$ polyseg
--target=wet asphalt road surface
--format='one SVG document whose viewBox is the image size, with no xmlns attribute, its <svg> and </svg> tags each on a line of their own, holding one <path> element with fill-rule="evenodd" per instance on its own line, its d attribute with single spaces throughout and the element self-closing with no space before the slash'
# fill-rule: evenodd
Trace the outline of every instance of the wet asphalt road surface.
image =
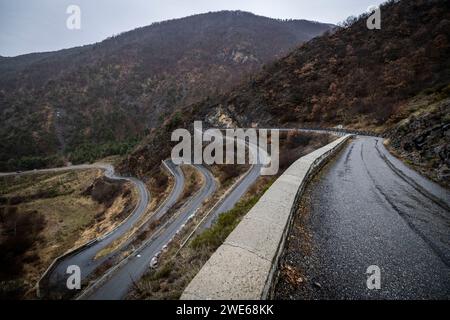
<svg viewBox="0 0 450 320">
<path fill-rule="evenodd" d="M 310 186 L 303 200 L 307 209 L 301 210 L 296 217 L 285 248 L 280 278 L 273 296 L 278 299 L 450 299 L 450 192 L 424 178 L 404 165 L 384 148 L 382 138 L 357 137 L 330 163 Z M 381 269 L 381 289 L 368 290 L 366 269 L 374 264 Z"/>
</svg>

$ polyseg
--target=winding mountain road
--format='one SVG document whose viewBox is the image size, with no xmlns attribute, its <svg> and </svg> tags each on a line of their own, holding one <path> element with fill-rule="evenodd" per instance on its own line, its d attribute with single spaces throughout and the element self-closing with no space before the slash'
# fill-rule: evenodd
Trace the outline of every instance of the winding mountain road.
<svg viewBox="0 0 450 320">
<path fill-rule="evenodd" d="M 296 289 L 278 286 L 276 298 L 305 299 L 450 299 L 450 193 L 438 185 L 428 180 L 406 166 L 385 149 L 382 139 L 360 136 L 355 138 L 328 168 L 311 190 L 311 204 L 306 225 L 310 235 L 310 250 L 300 250 L 293 245 L 287 246 L 286 261 L 300 270 L 307 281 Z M 366 273 L 368 266 L 378 266 L 381 271 L 381 290 L 368 290 L 366 282 L 369 277 Z M 294 239 L 301 234 L 294 234 Z"/>
<path fill-rule="evenodd" d="M 134 283 L 140 279 L 144 273 L 148 270 L 153 258 L 158 256 L 163 249 L 180 230 L 202 205 L 202 203 L 214 193 L 216 189 L 216 182 L 210 171 L 201 165 L 194 165 L 204 178 L 204 183 L 200 191 L 178 211 L 176 215 L 155 232 L 152 237 L 133 253 L 132 257 L 128 259 L 118 268 L 105 278 L 100 280 L 98 285 L 93 289 L 81 295 L 78 299 L 97 300 L 116 300 L 124 298 Z"/>
<path fill-rule="evenodd" d="M 150 199 L 147 189 L 144 183 L 136 178 L 122 177 L 115 174 L 113 166 L 105 164 L 94 164 L 90 165 L 80 165 L 57 168 L 28 171 L 22 172 L 0 173 L 0 177 L 58 172 L 77 170 L 99 169 L 104 170 L 105 176 L 113 180 L 125 180 L 133 183 L 138 191 L 138 203 L 132 213 L 117 228 L 101 237 L 82 250 L 70 255 L 59 261 L 47 271 L 48 282 L 45 289 L 47 292 L 51 291 L 52 295 L 58 294 L 62 296 L 66 293 L 70 293 L 66 287 L 66 282 L 69 275 L 66 272 L 68 266 L 73 265 L 79 266 L 81 270 L 81 279 L 84 280 L 94 271 L 114 254 L 117 250 L 99 259 L 94 259 L 98 252 L 107 247 L 124 235 L 135 226 L 145 213 Z M 177 202 L 184 188 L 185 179 L 180 167 L 175 165 L 170 160 L 162 162 L 175 178 L 175 183 L 169 195 L 162 205 L 157 209 L 146 223 L 147 224 L 162 218 L 167 211 Z M 125 246 L 132 240 L 130 239 L 122 244 L 120 248 Z"/>
<path fill-rule="evenodd" d="M 205 184 L 201 190 L 186 206 L 181 209 L 176 218 L 165 223 L 153 236 L 134 252 L 132 259 L 125 259 L 119 267 L 100 279 L 96 285 L 80 295 L 78 299 L 101 300 L 115 300 L 124 298 L 135 281 L 139 280 L 148 269 L 152 261 L 164 248 L 201 206 L 203 202 L 213 194 L 217 188 L 215 180 L 211 173 L 201 165 L 194 165 L 202 174 L 205 180 Z M 206 218 L 195 232 L 199 232 L 210 227 L 221 213 L 225 212 L 233 208 L 249 188 L 258 178 L 261 174 L 262 170 L 270 163 L 270 157 L 265 150 L 263 150 L 256 145 L 250 144 L 243 140 L 226 137 L 226 139 L 233 143 L 243 144 L 248 147 L 249 152 L 252 157 L 257 160 L 257 164 L 253 165 L 241 180 L 237 182 L 231 191 Z"/>
<path fill-rule="evenodd" d="M 46 169 L 15 173 L 8 173 L 0 174 L 0 176 L 25 175 L 29 174 L 44 173 L 60 172 L 76 170 L 99 169 L 104 170 L 104 175 L 110 179 L 115 180 L 123 180 L 131 182 L 136 188 L 138 192 L 138 202 L 135 208 L 125 220 L 120 225 L 110 232 L 104 235 L 96 241 L 92 241 L 91 245 L 82 250 L 59 261 L 47 271 L 48 283 L 47 281 L 45 290 L 51 290 L 53 295 L 57 293 L 63 295 L 67 292 L 66 281 L 69 275 L 66 272 L 68 266 L 75 265 L 79 266 L 82 271 L 81 278 L 84 279 L 88 276 L 100 265 L 106 260 L 109 256 L 96 260 L 94 258 L 97 253 L 125 234 L 128 230 L 132 228 L 145 213 L 149 202 L 149 194 L 144 183 L 136 178 L 116 176 L 113 165 L 97 163 L 99 164 L 70 166 L 58 168 Z"/>
<path fill-rule="evenodd" d="M 96 284 L 95 289 L 81 294 L 79 298 L 84 299 L 120 299 L 125 296 L 135 281 L 141 277 L 149 267 L 153 258 L 156 257 L 210 196 L 216 191 L 217 186 L 214 177 L 203 165 L 194 165 L 204 178 L 204 184 L 200 191 L 182 207 L 173 219 L 169 219 L 153 236 L 134 252 L 131 258 L 126 259 L 120 269 L 108 274 L 107 281 L 102 278 Z M 61 296 L 70 293 L 66 287 L 66 281 L 69 276 L 66 272 L 68 266 L 75 265 L 80 266 L 82 280 L 87 279 L 93 272 L 110 258 L 116 251 L 95 260 L 97 253 L 110 245 L 134 227 L 145 212 L 149 202 L 149 195 L 144 183 L 134 178 L 116 177 L 113 166 L 102 164 L 72 166 L 23 172 L 0 173 L 0 176 L 9 176 L 51 172 L 60 172 L 74 170 L 103 169 L 107 178 L 130 181 L 138 188 L 140 200 L 136 208 L 120 226 L 108 234 L 95 241 L 88 247 L 61 260 L 49 270 L 47 290 L 51 290 L 53 294 L 57 293 Z M 227 211 L 233 207 L 260 175 L 262 165 L 254 165 L 215 211 L 211 217 L 208 227 L 220 213 Z M 184 188 L 184 176 L 179 166 L 168 160 L 163 163 L 175 178 L 175 185 L 166 201 L 158 208 L 146 223 L 148 224 L 161 218 L 176 203 Z M 126 240 L 120 247 L 126 246 L 132 240 Z M 257 147 L 250 147 L 254 154 Z"/>
<path fill-rule="evenodd" d="M 83 280 L 90 276 L 95 270 L 109 259 L 119 249 L 126 246 L 131 240 L 131 239 L 121 244 L 121 246 L 112 252 L 100 258 L 95 259 L 96 255 L 101 251 L 123 236 L 130 230 L 137 225 L 138 221 L 142 218 L 146 211 L 149 201 L 149 195 L 145 184 L 139 180 L 134 178 L 115 177 L 113 168 L 110 165 L 105 172 L 106 176 L 112 179 L 127 180 L 131 182 L 138 188 L 139 194 L 139 201 L 137 206 L 127 219 L 117 228 L 110 233 L 102 237 L 92 245 L 73 255 L 67 257 L 56 265 L 51 271 L 49 275 L 49 290 L 60 292 L 67 292 L 66 281 L 68 276 L 66 272 L 68 266 L 73 265 L 79 266 L 81 270 L 81 279 Z M 175 184 L 170 194 L 161 207 L 154 212 L 148 222 L 149 223 L 159 219 L 167 212 L 170 207 L 174 205 L 182 193 L 184 185 L 184 176 L 180 168 L 176 166 L 170 161 L 165 161 L 164 164 L 175 178 Z"/>
</svg>

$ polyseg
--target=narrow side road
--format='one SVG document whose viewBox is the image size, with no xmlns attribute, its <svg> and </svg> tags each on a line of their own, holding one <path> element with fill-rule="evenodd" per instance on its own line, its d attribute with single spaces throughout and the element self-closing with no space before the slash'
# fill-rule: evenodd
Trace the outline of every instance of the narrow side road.
<svg viewBox="0 0 450 320">
<path fill-rule="evenodd" d="M 287 276 L 282 276 L 276 287 L 275 298 L 282 299 L 450 299 L 450 193 L 407 167 L 387 151 L 380 138 L 357 137 L 346 148 L 322 173 L 319 179 L 309 187 L 309 203 L 306 212 L 296 217 L 286 247 L 282 264 L 294 267 L 300 280 L 294 286 Z M 381 290 L 371 290 L 367 288 L 367 268 L 374 265 L 381 269 Z"/>
</svg>

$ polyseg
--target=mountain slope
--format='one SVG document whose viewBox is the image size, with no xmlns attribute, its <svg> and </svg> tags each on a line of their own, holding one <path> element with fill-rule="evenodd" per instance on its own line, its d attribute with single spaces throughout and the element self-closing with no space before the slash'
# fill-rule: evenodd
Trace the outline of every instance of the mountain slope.
<svg viewBox="0 0 450 320">
<path fill-rule="evenodd" d="M 173 116 L 178 127 L 189 127 L 194 120 L 207 119 L 213 126 L 237 125 L 243 127 L 256 125 L 274 127 L 285 126 L 289 127 L 318 125 L 331 126 L 342 124 L 348 127 L 368 129 L 385 132 L 410 115 L 410 108 L 405 107 L 411 99 L 427 88 L 441 96 L 449 93 L 448 86 L 450 82 L 450 2 L 442 0 L 426 0 L 405 1 L 391 1 L 382 6 L 382 30 L 369 30 L 366 26 L 367 15 L 363 15 L 344 28 L 311 40 L 281 59 L 266 66 L 248 81 L 224 94 L 186 107 L 182 114 Z M 158 141 L 170 141 L 170 132 L 173 127 L 174 120 L 167 122 L 166 128 L 152 134 L 135 151 L 122 166 L 125 171 L 143 174 L 155 165 L 149 154 L 168 154 L 169 149 Z M 438 163 L 447 166 L 448 157 L 443 159 L 436 153 L 431 153 Z M 448 122 L 448 118 L 441 116 L 428 126 Z"/>
<path fill-rule="evenodd" d="M 391 2 L 382 7 L 382 30 L 367 30 L 366 25 L 366 15 L 349 27 L 332 34 L 317 38 L 307 43 L 284 58 L 272 64 L 249 83 L 229 94 L 220 102 L 234 118 L 248 124 L 250 122 L 280 124 L 292 122 L 300 123 L 343 124 L 355 126 L 380 126 L 393 115 L 401 104 L 426 88 L 447 85 L 450 79 L 450 3 L 446 1 L 415 0 L 411 1 Z"/>
<path fill-rule="evenodd" d="M 249 13 L 225 11 L 205 14 L 159 23 L 122 34 L 97 44 L 55 52 L 32 54 L 0 60 L 0 110 L 1 114 L 0 129 L 1 146 L 0 170 L 47 165 L 56 159 L 41 159 L 55 154 L 68 153 L 71 160 L 77 162 L 92 160 L 108 153 L 123 153 L 138 138 L 163 122 L 164 118 L 181 106 L 199 101 L 208 96 L 224 92 L 234 86 L 246 75 L 259 69 L 261 65 L 285 54 L 292 48 L 330 29 L 331 25 L 300 20 L 283 21 L 257 16 Z"/>
</svg>

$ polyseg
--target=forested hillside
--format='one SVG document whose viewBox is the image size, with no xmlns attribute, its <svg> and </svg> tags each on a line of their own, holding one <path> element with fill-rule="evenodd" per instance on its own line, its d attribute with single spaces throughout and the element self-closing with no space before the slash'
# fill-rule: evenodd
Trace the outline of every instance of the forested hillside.
<svg viewBox="0 0 450 320">
<path fill-rule="evenodd" d="M 158 127 L 169 114 L 181 107 L 224 92 L 239 83 L 244 76 L 258 70 L 264 63 L 281 57 L 291 49 L 331 28 L 331 25 L 300 20 L 284 21 L 257 16 L 249 13 L 225 11 L 198 15 L 154 24 L 119 35 L 96 44 L 56 52 L 31 54 L 17 57 L 0 59 L 0 140 L 0 170 L 27 169 L 60 164 L 65 158 L 73 162 L 92 161 L 109 154 L 127 153 L 151 128 Z"/>
</svg>

